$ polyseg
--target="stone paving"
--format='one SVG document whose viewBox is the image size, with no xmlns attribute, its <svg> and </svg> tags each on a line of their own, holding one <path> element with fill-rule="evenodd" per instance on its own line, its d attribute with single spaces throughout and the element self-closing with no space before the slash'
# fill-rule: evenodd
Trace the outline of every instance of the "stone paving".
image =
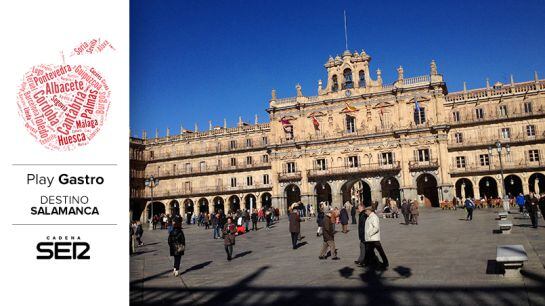
<svg viewBox="0 0 545 306">
<path fill-rule="evenodd" d="M 182 257 L 181 277 L 172 276 L 172 259 L 168 253 L 166 230 L 146 231 L 143 238 L 146 245 L 138 248 L 137 254 L 130 257 L 131 305 L 364 305 L 368 304 L 383 305 L 545 305 L 545 223 L 542 218 L 538 229 L 529 228 L 530 220 L 514 212 L 507 217 L 515 224 L 511 235 L 497 234 L 496 209 L 475 210 L 473 222 L 465 221 L 465 210 L 445 211 L 437 209 L 422 209 L 418 225 L 400 225 L 401 219 L 381 219 L 382 243 L 390 262 L 388 271 L 376 271 L 358 267 L 353 263 L 359 253 L 357 225 L 350 225 L 348 234 L 336 233 L 335 239 L 341 260 L 317 260 L 323 239 L 315 235 L 316 227 L 315 219 L 302 223 L 303 245 L 295 250 L 291 250 L 291 242 L 285 217 L 270 230 L 263 229 L 237 237 L 233 261 L 227 262 L 222 240 L 212 240 L 212 231 L 195 226 L 185 226 L 187 245 L 186 255 Z M 522 244 L 530 257 L 518 277 L 508 278 L 498 273 L 495 262 L 496 246 L 502 244 Z"/>
</svg>

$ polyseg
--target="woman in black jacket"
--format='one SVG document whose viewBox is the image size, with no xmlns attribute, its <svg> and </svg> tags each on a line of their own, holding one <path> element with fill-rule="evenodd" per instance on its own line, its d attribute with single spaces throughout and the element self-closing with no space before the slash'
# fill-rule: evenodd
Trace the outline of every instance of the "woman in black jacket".
<svg viewBox="0 0 545 306">
<path fill-rule="evenodd" d="M 173 225 L 173 229 L 170 233 L 168 238 L 168 242 L 170 250 L 170 256 L 174 257 L 173 273 L 175 277 L 179 275 L 179 270 L 181 262 L 181 256 L 184 255 L 185 249 L 185 236 L 182 230 L 181 225 L 181 220 L 176 220 Z"/>
</svg>

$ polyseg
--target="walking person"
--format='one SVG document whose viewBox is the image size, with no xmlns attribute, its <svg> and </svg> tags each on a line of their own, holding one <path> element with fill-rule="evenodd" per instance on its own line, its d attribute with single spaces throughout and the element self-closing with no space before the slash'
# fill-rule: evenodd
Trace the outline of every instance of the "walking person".
<svg viewBox="0 0 545 306">
<path fill-rule="evenodd" d="M 369 258 L 366 262 L 366 255 L 365 232 L 365 223 L 367 219 L 367 215 L 365 212 L 365 207 L 363 203 L 360 203 L 357 208 L 358 214 L 358 235 L 360 242 L 360 253 L 358 259 L 354 263 L 360 266 L 365 266 L 368 261 L 369 263 Z"/>
<path fill-rule="evenodd" d="M 349 218 L 347 208 L 349 202 L 346 202 L 340 211 L 340 222 L 342 226 L 342 232 L 346 234 L 348 231 L 348 224 Z"/>
<path fill-rule="evenodd" d="M 466 199 L 464 205 L 465 205 L 467 212 L 466 222 L 467 221 L 471 221 L 473 216 L 473 212 L 475 208 L 475 204 L 471 198 L 469 197 L 467 198 Z"/>
<path fill-rule="evenodd" d="M 419 211 L 418 202 L 416 201 L 412 201 L 412 203 L 410 207 L 410 212 L 412 221 L 411 223 L 415 225 L 418 225 L 418 221 Z"/>
<path fill-rule="evenodd" d="M 351 205 L 351 216 L 352 224 L 357 224 L 356 221 L 356 215 L 357 209 L 355 205 Z"/>
<path fill-rule="evenodd" d="M 235 244 L 235 238 L 237 231 L 236 227 L 231 216 L 227 218 L 227 223 L 224 225 L 223 230 L 224 244 L 225 250 L 227 254 L 227 260 L 230 261 L 232 260 L 233 248 Z"/>
<path fill-rule="evenodd" d="M 390 202 L 391 210 L 391 214 L 392 218 L 399 218 L 399 211 L 398 204 L 396 200 L 392 199 Z"/>
<path fill-rule="evenodd" d="M 535 196 L 533 192 L 532 192 L 528 195 L 527 202 L 528 211 L 531 221 L 533 229 L 534 228 L 538 228 L 538 200 Z"/>
<path fill-rule="evenodd" d="M 318 238 L 322 233 L 323 224 L 324 214 L 323 210 L 324 206 L 321 202 L 318 208 L 318 212 L 316 218 L 316 220 L 318 227 L 316 234 Z"/>
<path fill-rule="evenodd" d="M 258 216 L 257 209 L 254 209 L 252 213 L 250 219 L 251 217 L 252 225 L 252 231 L 257 231 L 258 229 L 257 223 L 258 221 Z"/>
<path fill-rule="evenodd" d="M 407 225 L 409 224 L 410 210 L 410 206 L 409 202 L 405 199 L 403 199 L 401 207 L 401 210 L 405 221 L 405 225 Z"/>
<path fill-rule="evenodd" d="M 522 214 L 524 213 L 525 199 L 525 198 L 522 193 L 519 193 L 519 195 L 517 195 L 515 201 L 517 205 L 519 208 L 519 213 Z"/>
<path fill-rule="evenodd" d="M 326 255 L 329 248 L 330 253 L 333 255 L 332 260 L 337 260 L 341 259 L 337 255 L 337 250 L 335 245 L 334 236 L 334 229 L 333 225 L 337 216 L 336 217 L 335 212 L 330 209 L 327 205 L 324 209 L 323 232 L 323 238 L 324 242 L 318 259 L 327 259 Z"/>
<path fill-rule="evenodd" d="M 171 233 L 170 233 L 168 237 L 168 241 L 170 252 L 170 256 L 174 256 L 173 272 L 174 276 L 179 276 L 179 271 L 181 260 L 182 255 L 184 255 L 186 242 L 185 241 L 185 236 L 182 230 L 181 220 L 176 220 L 173 225 L 173 229 Z"/>
<path fill-rule="evenodd" d="M 142 237 L 144 232 L 143 229 L 142 225 L 140 221 L 137 221 L 136 223 L 135 232 L 136 240 L 138 244 L 138 246 L 142 246 L 144 244 L 142 241 Z"/>
<path fill-rule="evenodd" d="M 219 223 L 219 213 L 213 213 L 211 217 L 211 224 L 213 231 L 213 238 L 216 239 L 221 237 L 220 234 L 218 223 Z"/>
<path fill-rule="evenodd" d="M 295 249 L 297 248 L 297 243 L 300 232 L 300 227 L 301 217 L 300 217 L 298 209 L 297 204 L 293 204 L 291 207 L 291 212 L 288 218 L 289 218 L 289 229 L 291 236 L 292 244 L 292 248 Z"/>
<path fill-rule="evenodd" d="M 545 220 L 545 194 L 541 194 L 541 195 L 538 201 L 538 206 L 541 212 L 541 214 L 544 220 Z"/>
<path fill-rule="evenodd" d="M 380 229 L 380 225 L 378 216 L 374 212 L 373 207 L 365 207 L 365 213 L 368 217 L 365 222 L 365 241 L 366 251 L 364 265 L 368 265 L 375 256 L 375 249 L 378 251 L 382 261 L 381 268 L 385 269 L 389 267 L 389 262 L 381 244 Z"/>
</svg>

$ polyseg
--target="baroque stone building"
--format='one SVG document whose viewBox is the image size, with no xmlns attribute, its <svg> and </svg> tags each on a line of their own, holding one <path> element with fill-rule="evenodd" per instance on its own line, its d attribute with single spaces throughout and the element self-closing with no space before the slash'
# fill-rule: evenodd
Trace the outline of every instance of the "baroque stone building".
<svg viewBox="0 0 545 306">
<path fill-rule="evenodd" d="M 267 111 L 271 122 L 247 124 L 240 120 L 237 128 L 211 127 L 204 132 L 181 130 L 178 135 L 150 138 L 131 138 L 131 209 L 134 219 L 149 217 L 151 209 L 151 189 L 144 186 L 143 180 L 151 175 L 160 179 L 160 184 L 153 189 L 153 212 L 181 213 L 269 206 L 277 207 L 285 214 L 288 205 L 299 200 L 313 205 L 324 200 L 334 204 L 382 201 L 386 198 L 419 200 L 422 205 L 439 207 L 439 202 L 466 197 L 495 197 L 545 189 L 545 167 L 542 154 L 545 147 L 545 80 L 539 80 L 537 75 L 529 82 L 503 84 L 498 82 L 491 86 L 487 80 L 485 88 L 449 93 L 434 61 L 430 63 L 429 75 L 405 78 L 402 66 L 397 69 L 397 80 L 392 84 L 383 84 L 380 69 L 372 72 L 370 66 L 371 57 L 365 53 L 345 51 L 342 56 L 330 57 L 326 63 L 327 81 L 318 83 L 318 96 L 305 96 L 300 85 L 296 85 L 296 97 L 278 98 L 273 90 Z M 501 145 L 501 152 L 495 147 Z"/>
</svg>

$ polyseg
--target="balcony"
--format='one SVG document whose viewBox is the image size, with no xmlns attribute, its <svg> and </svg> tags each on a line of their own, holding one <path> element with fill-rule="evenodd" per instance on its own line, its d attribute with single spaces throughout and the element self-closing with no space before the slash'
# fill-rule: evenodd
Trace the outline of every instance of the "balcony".
<svg viewBox="0 0 545 306">
<path fill-rule="evenodd" d="M 362 175 L 389 172 L 397 172 L 401 169 L 399 161 L 395 161 L 391 164 L 383 164 L 379 163 L 361 164 L 355 167 L 347 166 L 337 167 L 333 167 L 321 170 L 322 169 L 316 169 L 308 170 L 308 175 L 309 179 L 315 179 L 325 177 L 337 177 L 350 176 L 356 174 Z"/>
<path fill-rule="evenodd" d="M 477 118 L 476 114 L 473 111 L 469 113 L 460 113 L 460 120 L 456 121 L 451 116 L 448 122 L 449 125 L 454 128 L 468 126 L 472 126 L 510 121 L 519 120 L 539 118 L 545 118 L 545 111 L 543 107 L 536 103 L 533 107 L 537 109 L 530 112 L 526 112 L 521 109 L 516 109 L 504 115 L 497 113 L 485 113 L 483 118 Z"/>
<path fill-rule="evenodd" d="M 301 180 L 301 171 L 296 171 L 294 172 L 284 172 L 278 173 L 278 179 L 280 182 L 291 181 L 297 181 Z"/>
<path fill-rule="evenodd" d="M 485 149 L 491 146 L 494 147 L 496 141 L 500 141 L 502 144 L 517 145 L 524 145 L 528 144 L 541 143 L 545 138 L 545 131 L 544 133 L 533 135 L 535 136 L 529 136 L 525 133 L 512 134 L 510 138 L 505 139 L 500 137 L 479 137 L 475 136 L 469 137 L 465 137 L 462 142 L 458 143 L 452 140 L 449 140 L 448 145 L 448 151 L 458 151 L 472 149 Z"/>
<path fill-rule="evenodd" d="M 159 153 L 155 152 L 153 158 L 147 157 L 147 161 L 151 163 L 178 159 L 185 158 L 195 158 L 216 155 L 228 154 L 250 152 L 258 151 L 263 150 L 263 151 L 267 148 L 266 145 L 247 146 L 235 148 L 211 148 L 191 149 L 180 151 L 167 152 L 163 153 Z"/>
<path fill-rule="evenodd" d="M 273 189 L 271 184 L 255 184 L 253 185 L 247 185 L 234 187 L 226 186 L 208 186 L 197 188 L 175 188 L 164 190 L 154 190 L 154 199 L 178 198 L 183 197 L 212 196 L 226 194 L 239 194 L 244 192 L 265 191 Z M 144 198 L 151 198 L 151 193 L 148 187 L 144 193 Z"/>
<path fill-rule="evenodd" d="M 158 178 L 166 179 L 171 178 L 196 176 L 225 173 L 256 170 L 268 169 L 272 166 L 270 162 L 260 162 L 262 163 L 242 164 L 234 166 L 207 166 L 203 168 L 191 169 L 177 169 L 176 171 L 172 170 L 162 170 L 157 173 L 157 171 L 152 171 L 149 174 L 153 175 Z"/>
<path fill-rule="evenodd" d="M 468 163 L 463 167 L 456 167 L 456 165 L 451 165 L 450 170 L 450 174 L 453 176 L 476 175 L 483 174 L 496 174 L 500 173 L 500 164 L 499 160 L 495 160 L 488 165 L 483 166 L 478 163 Z M 537 161 L 530 161 L 526 159 L 517 159 L 519 160 L 503 161 L 503 166 L 504 172 L 509 173 L 513 172 L 526 171 L 540 171 L 545 170 L 545 162 L 541 160 Z"/>
<path fill-rule="evenodd" d="M 412 171 L 433 170 L 437 169 L 439 167 L 439 163 L 437 158 L 434 158 L 427 161 L 423 161 L 417 160 L 409 161 L 409 170 Z"/>
</svg>

